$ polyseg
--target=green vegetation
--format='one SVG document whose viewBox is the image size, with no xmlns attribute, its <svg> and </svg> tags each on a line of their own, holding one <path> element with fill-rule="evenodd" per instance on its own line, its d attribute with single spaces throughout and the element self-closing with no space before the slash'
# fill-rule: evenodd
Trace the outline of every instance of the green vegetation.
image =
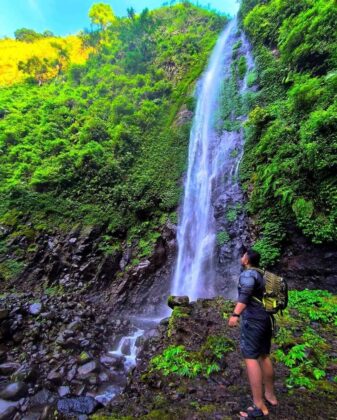
<svg viewBox="0 0 337 420">
<path fill-rule="evenodd" d="M 209 336 L 206 341 L 201 347 L 199 351 L 190 351 L 186 350 L 185 346 L 181 345 L 176 346 L 172 345 L 166 348 L 163 353 L 154 357 L 150 362 L 150 370 L 161 370 L 164 376 L 172 374 L 193 378 L 199 375 L 207 377 L 211 375 L 213 372 L 217 372 L 221 369 L 219 363 L 226 353 L 234 349 L 234 343 L 225 337 L 221 336 Z"/>
<path fill-rule="evenodd" d="M 285 312 L 283 317 L 279 317 L 278 323 L 280 327 L 276 340 L 278 347 L 275 353 L 276 360 L 282 363 L 289 368 L 289 374 L 286 380 L 286 384 L 290 388 L 302 386 L 312 390 L 318 387 L 323 387 L 328 392 L 334 392 L 333 378 L 327 376 L 328 367 L 333 365 L 334 361 L 329 355 L 329 351 L 333 350 L 326 340 L 326 334 L 333 334 L 337 324 L 337 297 L 326 291 L 316 290 L 306 290 L 302 291 L 291 291 L 289 294 L 289 307 Z M 303 329 L 303 324 L 308 326 Z"/>
<path fill-rule="evenodd" d="M 175 330 L 175 326 L 177 318 L 186 318 L 188 317 L 190 313 L 190 309 L 185 307 L 175 306 L 173 310 L 169 319 L 169 323 L 167 333 L 168 337 L 171 337 Z M 171 295 L 168 300 L 169 303 L 171 299 Z"/>
<path fill-rule="evenodd" d="M 31 29 L 25 28 L 19 28 L 21 29 L 17 29 L 14 33 L 15 37 L 16 40 L 21 41 L 28 43 L 31 43 L 41 38 L 54 37 L 54 34 L 50 31 L 47 30 L 42 33 L 39 33 Z"/>
<path fill-rule="evenodd" d="M 223 230 L 223 231 L 218 232 L 216 236 L 217 242 L 217 244 L 221 246 L 230 241 L 230 237 L 227 231 Z"/>
<path fill-rule="evenodd" d="M 218 121 L 217 126 L 218 131 L 226 130 L 229 131 L 235 131 L 240 129 L 241 123 L 236 118 L 242 115 L 243 107 L 242 97 L 239 91 L 239 82 L 244 76 L 247 70 L 247 66 L 245 57 L 240 55 L 241 40 L 234 45 L 232 53 L 233 61 L 231 65 L 231 69 L 230 76 L 225 79 L 222 86 Z"/>
<path fill-rule="evenodd" d="M 94 49 L 85 65 L 71 65 L 68 71 L 61 66 L 57 76 L 50 82 L 44 78 L 46 62 L 42 59 L 20 64 L 29 77 L 26 82 L 7 87 L 0 88 L 0 223 L 12 229 L 14 236 L 18 236 L 19 225 L 29 223 L 33 232 L 58 230 L 67 231 L 75 224 L 86 225 L 104 225 L 108 236 L 102 241 L 101 251 L 111 254 L 122 240 L 137 240 L 140 257 L 149 255 L 156 239 L 156 228 L 176 207 L 181 194 L 180 180 L 186 162 L 189 122 L 180 127 L 176 123 L 177 114 L 182 107 L 190 107 L 193 84 L 205 66 L 209 54 L 227 18 L 185 3 L 152 11 L 145 10 L 137 16 L 130 9 L 128 18 L 116 19 L 111 10 L 97 6 L 91 9 L 90 16 L 97 29 L 82 35 L 83 42 Z M 59 56 L 67 60 L 66 52 L 59 50 Z M 28 41 L 28 32 L 17 33 Z"/>
<path fill-rule="evenodd" d="M 318 244 L 337 241 L 337 187 L 336 182 L 337 152 L 337 45 L 335 41 L 335 24 L 337 16 L 337 9 L 335 0 L 301 0 L 294 2 L 283 0 L 243 0 L 240 12 L 241 23 L 253 44 L 257 73 L 248 76 L 249 85 L 257 83 L 260 89 L 250 107 L 249 119 L 246 125 L 246 145 L 240 173 L 242 183 L 248 194 L 248 212 L 256 217 L 260 230 L 260 242 L 255 246 L 263 252 L 265 264 L 272 264 L 277 260 L 289 225 L 296 225 L 313 242 Z"/>
</svg>

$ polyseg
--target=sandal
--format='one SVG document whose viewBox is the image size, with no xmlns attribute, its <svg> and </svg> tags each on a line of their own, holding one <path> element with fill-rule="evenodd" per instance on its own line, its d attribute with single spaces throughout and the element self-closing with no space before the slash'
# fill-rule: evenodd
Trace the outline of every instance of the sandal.
<svg viewBox="0 0 337 420">
<path fill-rule="evenodd" d="M 254 404 L 253 406 L 248 408 L 246 411 L 247 412 L 241 412 L 247 414 L 247 416 L 242 416 L 240 411 L 240 419 L 267 419 L 269 415 L 265 415 L 262 410 L 257 407 Z"/>
<path fill-rule="evenodd" d="M 275 404 L 271 402 L 265 397 L 264 400 L 265 398 L 266 405 L 273 408 L 278 407 L 278 403 Z"/>
</svg>

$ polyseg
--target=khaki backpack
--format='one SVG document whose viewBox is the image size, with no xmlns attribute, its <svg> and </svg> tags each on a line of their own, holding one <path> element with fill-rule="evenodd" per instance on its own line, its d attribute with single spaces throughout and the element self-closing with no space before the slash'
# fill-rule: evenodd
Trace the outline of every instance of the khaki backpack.
<svg viewBox="0 0 337 420">
<path fill-rule="evenodd" d="M 255 297 L 253 299 L 257 301 L 262 304 L 266 311 L 270 313 L 275 314 L 280 311 L 284 310 L 287 306 L 288 302 L 288 286 L 286 280 L 282 277 L 268 271 L 264 271 L 258 268 L 252 268 L 262 274 L 264 281 L 265 286 L 264 295 L 262 301 Z"/>
</svg>

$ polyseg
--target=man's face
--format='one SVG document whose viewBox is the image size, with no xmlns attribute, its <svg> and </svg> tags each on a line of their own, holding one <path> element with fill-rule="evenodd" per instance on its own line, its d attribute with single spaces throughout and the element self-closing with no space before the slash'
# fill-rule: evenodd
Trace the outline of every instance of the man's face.
<svg viewBox="0 0 337 420">
<path fill-rule="evenodd" d="M 241 258 L 241 263 L 243 266 L 247 266 L 249 262 L 249 259 L 247 253 L 245 253 Z"/>
</svg>

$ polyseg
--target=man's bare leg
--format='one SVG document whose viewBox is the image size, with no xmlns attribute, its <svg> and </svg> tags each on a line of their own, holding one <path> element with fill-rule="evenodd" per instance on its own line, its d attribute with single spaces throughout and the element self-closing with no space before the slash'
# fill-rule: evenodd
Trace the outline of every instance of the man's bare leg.
<svg viewBox="0 0 337 420">
<path fill-rule="evenodd" d="M 262 369 L 259 360 L 253 359 L 245 359 L 248 377 L 252 393 L 254 405 L 261 410 L 265 416 L 268 414 L 268 409 L 265 404 L 263 397 L 263 392 L 262 379 L 263 381 Z M 242 417 L 247 417 L 247 412 L 239 412 Z"/>
<path fill-rule="evenodd" d="M 273 368 L 272 363 L 269 356 L 265 355 L 260 357 L 259 361 L 261 366 L 263 381 L 265 388 L 265 398 L 273 405 L 277 405 L 278 403 L 277 399 L 275 395 L 274 384 L 274 372 Z"/>
</svg>

